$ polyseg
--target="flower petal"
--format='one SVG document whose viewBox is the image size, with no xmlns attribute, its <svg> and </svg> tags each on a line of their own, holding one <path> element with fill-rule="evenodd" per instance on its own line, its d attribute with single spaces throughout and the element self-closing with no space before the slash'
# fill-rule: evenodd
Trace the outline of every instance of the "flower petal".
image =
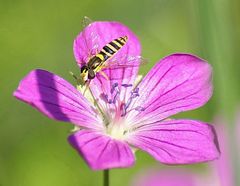
<svg viewBox="0 0 240 186">
<path fill-rule="evenodd" d="M 203 105 L 208 101 L 212 94 L 211 73 L 211 66 L 203 60 L 195 56 L 188 54 L 173 54 L 166 57 L 154 66 L 152 70 L 150 71 L 139 85 L 140 96 L 134 100 L 133 107 L 141 106 L 145 111 L 139 112 L 135 111 L 130 113 L 131 117 L 135 116 L 135 119 L 139 121 L 144 122 L 144 120 L 148 120 L 148 122 L 152 122 L 159 121 L 179 112 L 190 110 L 197 108 Z"/>
<path fill-rule="evenodd" d="M 71 145 L 75 148 L 87 163 L 91 169 L 96 170 L 110 169 L 113 168 L 128 167 L 133 165 L 135 160 L 134 156 L 129 146 L 126 142 L 116 140 L 102 134 L 88 130 L 81 130 L 69 136 L 68 140 Z"/>
<path fill-rule="evenodd" d="M 205 123 L 199 121 L 187 120 L 165 120 L 167 121 L 158 122 L 142 126 L 138 128 L 133 132 L 132 136 L 129 136 L 128 142 L 133 145 L 151 154 L 154 158 L 163 163 L 170 164 L 186 164 L 203 162 L 211 160 L 218 158 L 219 154 L 218 146 L 216 137 L 215 132 L 213 127 Z"/>
<path fill-rule="evenodd" d="M 88 101 L 69 83 L 60 77 L 47 71 L 38 69 L 30 72 L 20 83 L 17 89 L 14 93 L 14 96 L 20 100 L 25 102 L 36 108 L 48 117 L 57 120 L 74 123 L 79 126 L 90 128 L 98 129 L 102 129 L 103 127 L 100 120 Z"/>
<path fill-rule="evenodd" d="M 210 163 L 210 166 L 215 174 L 219 176 L 219 179 L 221 183 L 221 185 L 237 185 L 234 181 L 234 174 L 233 170 L 234 170 L 232 162 L 231 153 L 231 145 L 230 138 L 229 133 L 230 135 L 229 129 L 226 127 L 228 123 L 221 117 L 223 116 L 216 116 L 214 120 L 215 126 L 218 136 L 219 143 L 221 150 L 221 155 L 219 159 Z"/>
<path fill-rule="evenodd" d="M 130 56 L 133 57 L 141 55 L 141 47 L 139 42 L 137 38 L 129 28 L 122 24 L 117 22 L 93 22 L 82 31 L 77 37 L 74 42 L 74 54 L 77 62 L 80 67 L 82 64 L 86 64 L 90 57 L 94 55 L 98 52 L 108 43 L 112 41 L 117 38 L 124 36 L 128 36 L 128 40 L 126 44 L 117 52 L 113 58 L 107 61 L 117 61 L 121 60 L 121 64 L 124 63 L 122 60 L 126 60 L 126 56 Z M 121 86 L 121 84 L 133 84 L 136 76 L 138 72 L 138 66 L 133 66 L 135 67 L 107 68 L 102 71 L 107 75 L 108 79 L 98 73 L 96 78 L 91 81 L 90 85 L 93 93 L 102 106 L 102 107 L 106 106 L 104 102 L 101 98 L 103 94 L 108 96 L 109 99 L 115 97 L 110 92 L 114 84 L 118 83 L 120 91 L 119 96 L 121 100 L 125 99 L 126 95 L 128 95 L 132 88 L 127 89 Z M 97 48 L 96 50 L 93 48 Z"/>
</svg>

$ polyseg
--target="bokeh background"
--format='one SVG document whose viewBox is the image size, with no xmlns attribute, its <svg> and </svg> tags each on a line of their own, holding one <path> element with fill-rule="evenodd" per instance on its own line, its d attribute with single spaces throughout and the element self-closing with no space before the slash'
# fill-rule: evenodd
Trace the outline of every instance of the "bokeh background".
<svg viewBox="0 0 240 186">
<path fill-rule="evenodd" d="M 86 185 L 93 186 L 102 185 L 102 171 L 95 172 L 91 171 L 75 151 L 70 146 L 66 139 L 72 127 L 70 124 L 53 121 L 47 118 L 29 106 L 15 99 L 12 94 L 21 79 L 32 69 L 40 68 L 49 70 L 63 77 L 69 81 L 74 82 L 68 71 L 70 70 L 78 74 L 79 70 L 75 63 L 72 50 L 73 40 L 82 28 L 81 24 L 83 16 L 87 16 L 94 20 L 113 20 L 122 22 L 131 28 L 139 38 L 142 44 L 142 55 L 149 60 L 149 64 L 141 68 L 141 73 L 145 74 L 161 58 L 171 53 L 178 52 L 193 53 L 209 61 L 214 71 L 214 95 L 207 105 L 197 110 L 178 115 L 177 117 L 192 118 L 212 122 L 216 115 L 221 116 L 226 121 L 224 123 L 230 134 L 229 150 L 231 155 L 230 162 L 233 166 L 233 172 L 236 186 L 239 173 L 237 151 L 238 144 L 233 138 L 237 124 L 236 116 L 240 101 L 240 18 L 240 0 L 124 0 L 118 1 L 98 0 L 40 0 L 0 0 L 0 186 L 82 186 Z M 169 167 L 161 165 L 146 153 L 138 151 L 136 165 L 128 169 L 116 169 L 111 171 L 111 185 L 117 186 L 128 185 L 136 174 L 150 167 L 156 167 L 160 169 L 169 169 Z M 207 163 L 188 166 L 180 166 L 191 171 L 206 172 L 209 170 Z"/>
</svg>

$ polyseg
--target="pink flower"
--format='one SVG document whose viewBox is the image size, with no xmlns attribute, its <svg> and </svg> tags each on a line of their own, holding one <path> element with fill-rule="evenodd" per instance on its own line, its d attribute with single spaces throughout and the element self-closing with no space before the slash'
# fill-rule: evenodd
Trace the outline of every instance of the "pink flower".
<svg viewBox="0 0 240 186">
<path fill-rule="evenodd" d="M 228 131 L 227 125 L 228 123 L 221 117 L 217 116 L 214 121 L 216 128 L 218 134 L 219 144 L 221 148 L 221 154 L 220 158 L 210 163 L 209 164 L 208 170 L 205 170 L 204 173 L 190 171 L 182 168 L 171 167 L 167 169 L 160 170 L 156 169 L 152 169 L 143 172 L 134 177 L 133 182 L 131 185 L 136 186 L 233 186 L 237 185 L 235 179 L 234 173 L 233 162 L 231 147 L 231 143 L 235 144 L 239 141 L 233 137 L 238 137 L 240 133 L 236 129 L 236 136 L 232 135 L 233 139 L 230 144 L 229 129 Z M 240 122 L 239 118 L 239 113 L 238 111 L 236 126 L 238 129 Z"/>
<path fill-rule="evenodd" d="M 139 66 L 105 69 L 104 71 L 109 80 L 99 74 L 91 81 L 90 86 L 93 98 L 88 100 L 74 87 L 57 75 L 44 70 L 33 70 L 22 80 L 13 96 L 31 105 L 50 118 L 57 120 L 73 123 L 79 129 L 68 137 L 70 143 L 79 153 L 92 169 L 97 170 L 131 166 L 135 163 L 134 149 L 141 149 L 149 153 L 157 160 L 166 164 L 186 164 L 209 161 L 217 158 L 219 154 L 216 144 L 216 136 L 212 126 L 204 122 L 185 119 L 166 119 L 177 113 L 194 109 L 202 106 L 208 101 L 212 94 L 211 73 L 210 65 L 198 57 L 188 54 L 172 54 L 159 61 L 138 85 L 134 86 Z M 128 42 L 116 55 L 116 59 L 121 59 L 123 55 L 134 56 L 140 55 L 140 43 L 134 34 L 125 26 L 116 22 L 94 22 L 78 35 L 74 43 L 74 54 L 79 67 L 88 61 L 89 55 L 93 55 L 109 42 L 121 36 L 128 36 Z"/>
<path fill-rule="evenodd" d="M 230 139 L 229 133 L 230 135 L 229 126 L 229 122 L 226 121 L 223 117 L 219 115 L 214 118 L 214 122 L 216 127 L 216 130 L 218 134 L 219 144 L 221 151 L 221 155 L 219 159 L 210 163 L 210 166 L 212 173 L 215 177 L 215 183 L 217 183 L 218 184 L 213 184 L 211 185 L 222 186 L 232 186 L 237 185 L 235 182 L 234 174 L 233 161 L 233 154 L 234 149 L 230 149 L 232 144 L 237 144 L 237 140 L 236 137 L 240 134 L 239 132 L 237 136 L 234 136 L 234 133 Z M 235 124 L 236 128 L 237 129 L 239 122 L 238 120 Z M 212 180 L 214 180 L 212 175 L 211 181 Z M 237 155 L 236 158 L 238 158 Z"/>
</svg>

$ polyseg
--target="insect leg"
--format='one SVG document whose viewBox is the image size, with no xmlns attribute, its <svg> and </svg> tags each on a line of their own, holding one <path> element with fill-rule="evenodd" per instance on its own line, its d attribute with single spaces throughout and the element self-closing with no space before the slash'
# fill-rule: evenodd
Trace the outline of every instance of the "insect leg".
<svg viewBox="0 0 240 186">
<path fill-rule="evenodd" d="M 78 81 L 78 78 L 73 72 L 69 71 L 70 75 L 77 81 Z"/>
<path fill-rule="evenodd" d="M 91 80 L 88 80 L 85 84 L 85 88 L 83 92 L 83 94 L 84 96 L 86 92 L 89 88 L 89 87 Z"/>
<path fill-rule="evenodd" d="M 107 76 L 105 72 L 101 71 L 98 72 L 105 78 L 105 79 L 109 81 L 110 80 L 108 76 Z"/>
</svg>

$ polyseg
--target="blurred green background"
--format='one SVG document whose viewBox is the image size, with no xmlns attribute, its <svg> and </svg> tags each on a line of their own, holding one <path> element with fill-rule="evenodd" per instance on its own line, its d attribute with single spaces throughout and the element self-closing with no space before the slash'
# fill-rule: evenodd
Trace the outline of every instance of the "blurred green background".
<svg viewBox="0 0 240 186">
<path fill-rule="evenodd" d="M 0 186 L 67 186 L 102 185 L 102 172 L 95 172 L 91 171 L 76 152 L 68 143 L 66 139 L 72 127 L 69 123 L 62 123 L 50 120 L 29 106 L 15 99 L 12 94 L 21 79 L 32 69 L 41 68 L 51 71 L 63 77 L 73 83 L 73 78 L 69 74 L 69 70 L 78 73 L 78 68 L 74 60 L 72 48 L 74 38 L 82 29 L 81 23 L 83 16 L 87 16 L 94 20 L 113 20 L 122 22 L 133 30 L 139 38 L 142 44 L 142 55 L 151 62 L 140 71 L 145 74 L 159 59 L 171 53 L 178 52 L 193 53 L 209 61 L 214 70 L 214 95 L 210 102 L 204 107 L 197 110 L 179 115 L 179 117 L 192 118 L 211 122 L 215 115 L 219 114 L 227 120 L 226 125 L 232 133 L 236 124 L 234 120 L 236 109 L 239 105 L 240 91 L 240 78 L 239 74 L 240 66 L 240 1 L 236 0 L 134 0 L 109 1 L 105 0 L 100 1 L 94 0 L 89 1 L 75 0 L 43 0 L 39 1 L 29 0 L 0 0 L 0 131 Z M 111 185 L 118 186 L 129 184 L 132 178 L 137 172 L 150 166 L 166 167 L 158 163 L 151 157 L 145 153 L 138 151 L 136 165 L 128 169 L 116 169 L 111 171 Z M 186 167 L 202 171 L 206 169 L 206 165 L 194 165 Z M 237 167 L 236 153 L 232 147 L 233 162 L 235 166 L 235 172 L 240 171 Z M 232 140 L 231 146 L 240 145 Z"/>
</svg>

